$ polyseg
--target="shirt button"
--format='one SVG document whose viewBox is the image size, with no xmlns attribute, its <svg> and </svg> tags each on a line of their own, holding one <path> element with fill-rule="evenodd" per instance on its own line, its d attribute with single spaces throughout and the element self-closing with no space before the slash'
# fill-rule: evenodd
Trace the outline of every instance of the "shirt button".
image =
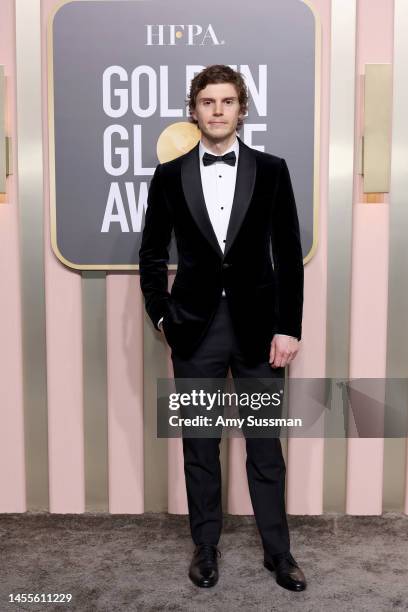
<svg viewBox="0 0 408 612">
<path fill-rule="evenodd" d="M 223 242 L 225 243 L 226 241 L 224 238 Z"/>
<path fill-rule="evenodd" d="M 223 208 L 225 207 L 221 206 L 221 210 L 225 209 Z"/>
<path fill-rule="evenodd" d="M 222 175 L 219 175 L 219 178 L 222 178 Z"/>
</svg>

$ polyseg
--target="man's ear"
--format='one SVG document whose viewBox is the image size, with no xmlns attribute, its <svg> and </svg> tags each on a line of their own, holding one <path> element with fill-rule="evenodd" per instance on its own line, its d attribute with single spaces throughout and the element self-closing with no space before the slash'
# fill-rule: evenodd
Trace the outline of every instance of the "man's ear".
<svg viewBox="0 0 408 612">
<path fill-rule="evenodd" d="M 197 121 L 197 117 L 196 113 L 194 109 L 191 109 L 190 112 L 190 114 L 195 121 Z"/>
<path fill-rule="evenodd" d="M 247 109 L 242 109 L 242 106 L 240 109 L 239 116 L 242 121 L 244 119 L 246 115 Z"/>
</svg>

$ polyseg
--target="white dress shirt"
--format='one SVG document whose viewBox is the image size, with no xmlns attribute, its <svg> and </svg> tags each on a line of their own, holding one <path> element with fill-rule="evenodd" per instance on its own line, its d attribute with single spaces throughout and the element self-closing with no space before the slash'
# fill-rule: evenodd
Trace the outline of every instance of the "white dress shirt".
<svg viewBox="0 0 408 612">
<path fill-rule="evenodd" d="M 226 236 L 231 213 L 234 195 L 239 153 L 239 145 L 237 137 L 234 142 L 227 150 L 223 152 L 223 155 L 231 151 L 235 151 L 236 157 L 236 164 L 232 166 L 222 161 L 218 161 L 206 166 L 203 163 L 203 156 L 205 152 L 214 155 L 214 152 L 206 148 L 200 140 L 199 151 L 201 180 L 206 207 L 216 236 L 222 252 L 225 251 Z M 226 295 L 223 288 L 222 295 Z"/>
</svg>

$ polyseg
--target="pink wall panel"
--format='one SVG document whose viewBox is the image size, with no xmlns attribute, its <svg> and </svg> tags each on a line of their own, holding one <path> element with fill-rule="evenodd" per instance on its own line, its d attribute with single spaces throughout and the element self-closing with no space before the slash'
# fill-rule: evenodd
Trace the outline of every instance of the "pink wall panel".
<svg viewBox="0 0 408 612">
<path fill-rule="evenodd" d="M 350 347 L 350 378 L 385 378 L 386 369 L 388 266 L 388 194 L 383 194 L 383 203 L 360 203 L 364 200 L 362 180 L 355 167 L 353 233 Z M 356 144 L 360 140 L 364 120 L 363 105 L 365 63 L 393 63 L 393 13 L 394 3 L 377 0 L 359 0 L 357 7 L 357 20 L 358 34 L 357 38 L 356 121 Z M 384 439 L 348 439 L 346 512 L 350 514 L 382 514 L 382 506 Z"/>
<path fill-rule="evenodd" d="M 52 252 L 50 240 L 50 211 L 48 135 L 47 74 L 46 30 L 48 18 L 52 9 L 59 3 L 54 0 L 46 0 L 41 4 L 42 40 L 42 73 L 43 119 L 44 183 L 44 250 L 46 306 L 47 352 L 48 428 L 49 440 L 49 464 L 50 512 L 83 512 L 85 507 L 83 426 L 82 329 L 81 275 L 62 264 Z"/>
</svg>

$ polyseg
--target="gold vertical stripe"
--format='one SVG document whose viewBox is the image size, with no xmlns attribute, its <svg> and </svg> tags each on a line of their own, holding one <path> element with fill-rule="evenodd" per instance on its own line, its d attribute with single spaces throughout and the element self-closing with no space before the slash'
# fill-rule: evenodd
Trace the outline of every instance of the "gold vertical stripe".
<svg viewBox="0 0 408 612">
<path fill-rule="evenodd" d="M 167 357 L 166 342 L 159 332 L 155 330 L 144 308 L 143 302 L 144 315 L 143 334 L 143 352 L 144 374 L 143 378 L 144 434 L 144 503 L 146 512 L 157 512 L 168 511 L 168 440 L 164 438 L 157 438 L 157 380 L 161 378 L 165 379 L 169 378 L 167 366 Z"/>
<path fill-rule="evenodd" d="M 404 494 L 406 474 L 406 438 L 389 438 L 384 440 L 383 488 L 383 512 L 404 512 Z"/>
<path fill-rule="evenodd" d="M 6 193 L 6 145 L 5 122 L 5 75 L 4 66 L 0 64 L 0 195 Z"/>
<path fill-rule="evenodd" d="M 315 55 L 315 68 L 314 99 L 314 152 L 313 175 L 313 239 L 311 248 L 304 258 L 304 266 L 308 263 L 316 253 L 319 236 L 319 228 L 318 223 L 319 219 L 320 197 L 320 160 L 321 154 L 320 150 L 321 132 L 321 102 L 322 44 L 322 25 L 319 11 L 316 8 L 313 3 L 308 0 L 301 0 L 310 10 L 313 15 L 315 26 L 315 45 L 314 49 Z"/>
<path fill-rule="evenodd" d="M 27 510 L 39 511 L 49 509 L 47 407 L 46 364 L 46 326 L 45 313 L 43 207 L 44 196 L 43 189 L 42 113 L 41 87 L 41 34 L 40 3 L 29 0 L 16 0 L 15 6 L 16 26 L 16 71 L 18 188 L 20 220 L 23 361 L 23 376 Z"/>
<path fill-rule="evenodd" d="M 356 0 L 332 0 L 331 21 L 331 66 L 329 172 L 328 225 L 327 304 L 327 336 L 326 377 L 349 377 L 350 304 L 351 284 L 352 224 L 354 148 L 355 77 L 356 33 Z M 347 439 L 327 439 L 325 445 L 324 502 L 324 510 L 334 510 L 342 512 L 345 508 Z"/>
<path fill-rule="evenodd" d="M 408 257 L 407 233 L 408 229 L 408 208 L 407 204 L 408 182 L 407 164 L 408 156 L 408 124 L 406 112 L 408 105 L 408 41 L 407 37 L 408 19 L 408 5 L 406 0 L 395 0 L 394 9 L 394 45 L 392 138 L 389 225 L 389 267 L 386 375 L 389 378 L 407 378 L 408 350 L 408 327 L 407 323 L 408 301 L 408 282 L 406 264 Z M 406 438 L 386 440 L 384 470 L 384 507 L 401 510 L 403 502 L 406 476 L 405 456 Z M 386 391 L 386 404 L 406 410 L 405 398 L 393 393 L 392 380 Z"/>
<path fill-rule="evenodd" d="M 83 271 L 82 277 L 83 348 L 84 386 L 84 445 L 85 467 L 85 505 L 87 511 L 109 512 L 108 495 L 108 422 L 107 399 L 107 360 L 106 349 L 107 345 L 106 328 L 106 273 L 98 271 L 88 272 Z"/>
<path fill-rule="evenodd" d="M 389 225 L 389 272 L 388 317 L 387 370 L 387 376 L 400 377 L 406 377 L 408 360 L 408 327 L 407 323 L 408 301 L 408 280 L 406 266 L 408 258 L 408 243 L 407 239 L 408 225 L 408 208 L 407 204 L 408 182 L 407 162 L 408 158 L 408 124 L 406 112 L 408 105 L 408 39 L 406 34 L 408 25 L 408 2 L 395 0 L 394 29 L 394 85 L 393 108 L 391 184 Z"/>
<path fill-rule="evenodd" d="M 365 64 L 364 91 L 364 140 L 363 161 L 364 175 L 363 179 L 364 185 L 364 193 L 369 194 L 376 194 L 389 192 L 390 172 L 390 138 L 392 95 L 392 64 L 384 63 L 380 64 Z"/>
</svg>

